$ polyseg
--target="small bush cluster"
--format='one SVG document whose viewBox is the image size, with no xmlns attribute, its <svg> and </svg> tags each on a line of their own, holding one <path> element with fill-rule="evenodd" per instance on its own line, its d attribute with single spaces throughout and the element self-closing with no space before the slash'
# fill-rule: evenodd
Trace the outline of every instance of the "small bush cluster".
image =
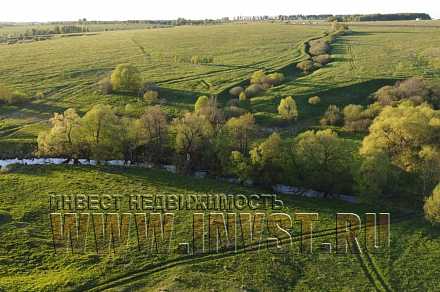
<svg viewBox="0 0 440 292">
<path fill-rule="evenodd" d="M 177 63 L 196 64 L 210 64 L 214 63 L 214 57 L 212 56 L 202 56 L 198 55 L 190 56 L 183 56 L 175 55 L 174 58 L 174 62 Z"/>
<path fill-rule="evenodd" d="M 335 105 L 330 105 L 324 114 L 320 121 L 321 125 L 326 126 L 326 125 L 331 126 L 337 126 L 342 125 L 343 120 L 343 116 L 340 110 L 340 108 Z"/>
<path fill-rule="evenodd" d="M 417 77 L 413 77 L 402 81 L 395 82 L 397 83 L 393 86 L 385 86 L 381 88 L 376 92 L 374 96 L 377 101 L 383 106 L 395 106 L 403 101 L 408 101 L 415 105 L 419 105 L 425 102 L 429 103 L 435 108 L 440 108 L 440 88 L 433 86 L 429 86 L 423 78 Z"/>
<path fill-rule="evenodd" d="M 380 113 L 382 107 L 379 103 L 375 103 L 370 105 L 366 108 L 360 105 L 355 105 L 351 104 L 346 106 L 343 110 L 344 122 L 344 128 L 349 131 L 354 132 L 367 132 L 375 117 Z"/>
</svg>

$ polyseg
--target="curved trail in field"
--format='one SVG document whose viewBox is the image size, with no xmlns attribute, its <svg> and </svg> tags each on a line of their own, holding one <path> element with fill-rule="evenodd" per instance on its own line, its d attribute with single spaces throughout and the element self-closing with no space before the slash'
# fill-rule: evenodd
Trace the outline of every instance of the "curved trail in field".
<svg viewBox="0 0 440 292">
<path fill-rule="evenodd" d="M 155 273 L 171 269 L 175 267 L 182 266 L 189 264 L 196 264 L 206 262 L 213 260 L 224 259 L 248 252 L 261 250 L 265 243 L 255 243 L 242 247 L 237 251 L 231 250 L 218 254 L 190 255 L 159 263 L 147 265 L 140 269 L 132 272 L 124 276 L 122 276 L 103 282 L 92 288 L 88 289 L 84 287 L 82 290 L 93 291 L 101 291 L 117 287 L 138 281 L 145 277 Z M 370 282 L 377 291 L 392 291 L 381 275 L 374 266 L 372 261 L 370 265 L 374 268 L 368 268 L 368 264 L 357 254 L 358 257 L 363 270 Z M 337 232 L 345 229 L 330 228 L 306 234 L 296 236 L 292 236 L 291 241 L 286 242 L 286 238 L 281 238 L 281 245 L 294 244 L 292 243 L 311 238 L 320 238 L 328 236 L 336 235 Z M 411 219 L 423 216 L 417 214 L 411 213 L 402 215 L 393 220 L 393 224 L 399 223 Z M 276 243 L 266 243 L 266 248 L 275 247 Z"/>
</svg>

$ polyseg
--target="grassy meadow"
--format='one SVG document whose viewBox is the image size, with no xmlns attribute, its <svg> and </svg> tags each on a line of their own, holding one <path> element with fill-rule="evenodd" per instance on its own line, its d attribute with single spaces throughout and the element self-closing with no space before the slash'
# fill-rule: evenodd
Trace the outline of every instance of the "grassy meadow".
<svg viewBox="0 0 440 292">
<path fill-rule="evenodd" d="M 209 193 L 214 194 L 246 194 L 261 193 L 261 190 L 240 187 L 212 180 L 203 180 L 174 175 L 163 171 L 135 169 L 48 166 L 42 167 L 19 167 L 13 173 L 0 175 L 0 209 L 7 211 L 13 219 L 0 225 L 0 287 L 7 289 L 29 291 L 108 289 L 115 291 L 137 290 L 146 291 L 158 291 L 163 288 L 172 291 L 199 291 L 216 290 L 241 291 L 245 289 L 252 291 L 314 291 L 319 290 L 406 291 L 415 289 L 434 291 L 438 284 L 439 269 L 435 267 L 440 256 L 435 239 L 439 232 L 428 226 L 416 215 L 403 215 L 396 211 L 391 213 L 391 235 L 392 249 L 384 254 L 370 254 L 364 250 L 362 256 L 328 254 L 319 250 L 320 243 L 329 242 L 335 245 L 335 212 L 354 212 L 361 215 L 367 212 L 381 212 L 367 205 L 352 205 L 336 201 L 323 203 L 317 199 L 305 199 L 280 196 L 286 205 L 281 211 L 291 215 L 300 212 L 319 212 L 319 222 L 315 224 L 313 241 L 315 253 L 310 255 L 298 253 L 300 224 L 295 222 L 292 229 L 293 245 L 287 254 L 277 255 L 265 249 L 247 252 L 211 254 L 190 258 L 177 254 L 167 256 L 146 254 L 137 250 L 135 238 L 131 239 L 129 246 L 110 256 L 58 254 L 54 256 L 49 226 L 47 199 L 50 194 L 64 195 L 77 193 L 90 194 L 112 193 L 124 196 L 140 193 L 198 195 Z M 192 238 L 188 228 L 192 221 L 190 211 L 176 212 L 175 225 L 175 243 Z"/>
<path fill-rule="evenodd" d="M 159 85 L 167 102 L 163 107 L 170 118 L 192 110 L 199 95 L 218 95 L 220 104 L 225 105 L 231 97 L 227 93 L 232 86 L 247 84 L 254 71 L 283 72 L 286 78 L 284 82 L 249 100 L 248 108 L 261 128 L 260 138 L 267 137 L 270 130 L 277 127 L 283 138 L 294 139 L 292 134 L 319 127 L 319 120 L 329 105 L 370 104 L 372 94 L 382 87 L 412 76 L 422 76 L 431 84 L 440 83 L 440 26 L 438 21 L 422 22 L 351 23 L 351 32 L 337 37 L 331 48 L 332 62 L 310 74 L 304 74 L 295 65 L 308 58 L 305 44 L 312 39 L 322 37 L 328 28 L 325 24 L 264 23 L 230 24 L 206 26 L 183 26 L 163 28 L 117 27 L 113 32 L 96 28 L 94 33 L 73 37 L 57 37 L 50 40 L 9 45 L 0 44 L 0 85 L 21 91 L 34 99 L 19 105 L 0 104 L 0 157 L 31 156 L 39 133 L 49 128 L 48 118 L 73 106 L 82 115 L 99 102 L 123 109 L 128 103 L 139 109 L 148 108 L 148 104 L 135 95 L 122 93 L 104 94 L 97 89 L 97 82 L 110 74 L 118 64 L 129 63 L 138 67 L 144 81 L 151 81 Z M 112 291 L 438 291 L 440 284 L 440 254 L 439 229 L 426 222 L 419 212 L 406 213 L 391 208 L 391 249 L 384 254 L 376 255 L 365 250 L 361 255 L 338 256 L 320 251 L 321 243 L 335 243 L 335 213 L 352 212 L 359 214 L 385 211 L 375 205 L 359 204 L 353 205 L 336 200 L 325 200 L 288 196 L 280 196 L 286 204 L 282 211 L 292 215 L 296 212 L 318 212 L 320 216 L 314 240 L 315 254 L 298 254 L 300 228 L 296 221 L 293 228 L 293 247 L 286 255 L 278 256 L 267 250 L 249 252 L 210 254 L 189 258 L 182 255 L 152 255 L 140 253 L 134 244 L 108 256 L 86 255 L 54 255 L 48 215 L 48 196 L 52 195 L 117 193 L 124 197 L 141 193 L 196 195 L 207 194 L 244 194 L 265 193 L 269 190 L 235 185 L 212 179 L 200 179 L 142 168 L 63 166 L 15 166 L 9 171 L 0 171 L 0 240 L 0 291 L 79 291 L 108 289 Z M 277 110 L 280 99 L 292 95 L 298 105 L 299 119 L 292 125 L 281 127 L 276 123 L 280 117 Z M 176 212 L 176 238 L 190 241 L 191 211 Z M 341 136 L 350 140 L 356 152 L 365 133 L 347 133 L 341 127 L 335 129 Z M 207 64 L 192 64 L 175 60 L 192 56 L 211 56 L 214 62 Z M 319 95 L 322 103 L 316 105 L 308 104 L 308 98 Z M 0 27 L 0 35 L 20 28 Z"/>
</svg>

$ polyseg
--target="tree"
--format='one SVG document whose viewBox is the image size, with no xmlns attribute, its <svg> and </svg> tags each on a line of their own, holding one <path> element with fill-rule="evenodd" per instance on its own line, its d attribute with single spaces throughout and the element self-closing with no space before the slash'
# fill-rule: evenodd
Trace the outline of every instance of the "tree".
<svg viewBox="0 0 440 292">
<path fill-rule="evenodd" d="M 45 156 L 66 157 L 69 160 L 74 159 L 77 161 L 80 155 L 80 142 L 76 134 L 80 125 L 80 117 L 73 108 L 68 109 L 62 114 L 55 113 L 53 118 L 49 119 L 52 126 L 50 130 L 43 132 L 38 135 L 38 154 Z"/>
<path fill-rule="evenodd" d="M 398 183 L 398 174 L 393 167 L 388 156 L 383 153 L 375 153 L 377 154 L 365 157 L 361 160 L 359 168 L 355 172 L 355 188 L 362 201 L 375 204 L 383 202 L 384 197 L 392 195 L 397 190 L 393 189 Z"/>
<path fill-rule="evenodd" d="M 121 145 L 119 120 L 110 106 L 106 105 L 98 104 L 85 114 L 81 121 L 81 139 L 88 145 L 90 152 L 90 158 L 94 159 L 98 161 L 110 159 L 116 159 L 122 156 Z"/>
<path fill-rule="evenodd" d="M 254 133 L 255 127 L 255 120 L 252 114 L 247 113 L 237 118 L 232 118 L 228 120 L 225 126 L 231 138 L 234 149 L 238 150 L 243 154 L 247 153 L 249 149 L 249 142 L 251 138 Z"/>
<path fill-rule="evenodd" d="M 440 171 L 439 159 L 440 139 L 440 126 L 436 122 L 440 117 L 440 112 L 434 110 L 426 104 L 415 107 L 410 104 L 404 103 L 396 107 L 385 107 L 371 126 L 369 135 L 364 138 L 360 150 L 360 154 L 365 157 L 377 155 L 377 153 L 384 153 L 389 159 L 392 164 L 406 173 L 411 175 L 415 180 L 413 184 L 419 197 L 430 192 L 432 188 L 438 181 L 438 174 Z"/>
<path fill-rule="evenodd" d="M 440 184 L 438 184 L 436 188 L 434 190 L 431 196 L 426 199 L 424 206 L 424 210 L 426 219 L 433 223 L 437 224 L 440 223 Z"/>
<path fill-rule="evenodd" d="M 209 102 L 209 98 L 206 96 L 199 96 L 195 104 L 195 112 L 197 113 L 201 111 L 204 108 L 208 107 Z"/>
<path fill-rule="evenodd" d="M 237 176 L 241 181 L 245 181 L 247 179 L 251 176 L 252 168 L 250 164 L 249 159 L 244 156 L 241 152 L 237 151 L 232 151 L 230 157 L 230 169 L 231 173 Z"/>
<path fill-rule="evenodd" d="M 142 82 L 140 73 L 137 68 L 132 65 L 128 64 L 119 64 L 116 68 L 112 73 L 111 77 L 111 81 L 113 89 L 117 91 L 119 90 L 133 92 L 137 93 L 141 86 L 141 82 Z"/>
<path fill-rule="evenodd" d="M 212 124 L 212 125 L 216 127 L 224 121 L 224 115 L 223 111 L 219 108 L 217 101 L 217 97 L 216 96 L 212 96 L 208 98 L 207 96 L 200 96 L 195 104 L 195 113 L 202 115 L 208 119 Z"/>
<path fill-rule="evenodd" d="M 339 107 L 338 107 L 335 105 L 330 105 L 324 114 L 320 121 L 321 125 L 339 125 L 342 123 L 343 119 L 343 117 L 340 111 Z"/>
<path fill-rule="evenodd" d="M 265 140 L 250 151 L 250 155 L 253 172 L 255 177 L 265 184 L 270 185 L 276 183 L 280 179 L 282 170 L 282 153 L 283 155 L 282 141 L 280 136 L 278 133 L 274 133 Z"/>
<path fill-rule="evenodd" d="M 188 172 L 192 167 L 198 155 L 200 159 L 202 149 L 209 141 L 213 134 L 213 129 L 208 119 L 202 115 L 200 115 L 193 113 L 186 113 L 183 118 L 174 121 L 174 130 L 176 134 L 175 146 L 176 152 L 184 157 L 184 172 Z"/>
<path fill-rule="evenodd" d="M 143 115 L 136 121 L 134 126 L 137 138 L 137 147 L 146 161 L 155 162 L 159 162 L 163 157 L 168 134 L 168 124 L 166 114 L 161 110 L 160 106 L 154 106 L 146 109 Z"/>
<path fill-rule="evenodd" d="M 296 120 L 298 116 L 297 104 L 296 103 L 294 99 L 290 96 L 287 97 L 281 100 L 280 103 L 278 107 L 278 112 L 282 117 L 284 119 L 289 121 Z"/>
<path fill-rule="evenodd" d="M 320 131 L 307 131 L 297 136 L 294 141 L 293 150 L 295 161 L 302 173 L 304 181 L 309 185 L 316 189 L 329 193 L 336 191 L 340 191 L 346 184 L 351 185 L 351 174 L 350 170 L 353 159 L 352 148 L 349 142 L 339 138 L 336 133 L 329 129 Z"/>
</svg>

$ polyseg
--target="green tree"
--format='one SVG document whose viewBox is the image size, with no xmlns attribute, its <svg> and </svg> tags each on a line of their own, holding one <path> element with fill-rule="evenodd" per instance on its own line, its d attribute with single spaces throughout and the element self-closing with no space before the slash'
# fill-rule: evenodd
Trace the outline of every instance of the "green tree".
<svg viewBox="0 0 440 292">
<path fill-rule="evenodd" d="M 90 152 L 90 158 L 97 160 L 98 162 L 103 160 L 116 159 L 122 157 L 120 133 L 121 129 L 119 120 L 110 106 L 106 105 L 98 104 L 85 114 L 81 121 L 81 139 L 89 146 Z"/>
<path fill-rule="evenodd" d="M 173 127 L 176 134 L 175 143 L 176 152 L 185 160 L 183 167 L 184 172 L 190 171 L 194 165 L 194 161 L 201 157 L 203 147 L 206 146 L 213 134 L 213 129 L 208 119 L 202 115 L 200 115 L 193 113 L 186 113 L 184 117 L 174 121 Z"/>
<path fill-rule="evenodd" d="M 278 112 L 285 120 L 292 121 L 297 119 L 298 115 L 297 105 L 294 99 L 290 96 L 287 97 L 282 99 L 281 99 L 280 103 L 278 107 Z"/>
<path fill-rule="evenodd" d="M 80 142 L 76 134 L 80 126 L 80 118 L 74 109 L 70 108 L 65 111 L 64 114 L 55 113 L 53 118 L 49 119 L 52 126 L 50 130 L 40 133 L 37 140 L 38 144 L 38 154 L 45 156 L 53 156 L 66 157 L 68 160 L 75 159 L 76 162 L 80 155 Z"/>
<path fill-rule="evenodd" d="M 142 80 L 140 73 L 137 68 L 132 65 L 128 64 L 119 64 L 116 68 L 112 73 L 111 77 L 111 81 L 113 89 L 117 91 L 119 90 L 122 91 L 136 92 L 136 94 L 141 87 Z"/>
<path fill-rule="evenodd" d="M 349 142 L 339 138 L 336 133 L 329 129 L 320 131 L 307 131 L 297 136 L 294 141 L 293 151 L 296 164 L 301 170 L 304 181 L 313 188 L 329 193 L 342 190 L 347 185 L 351 185 L 351 167 L 353 160 L 352 147 Z"/>
<path fill-rule="evenodd" d="M 197 100 L 194 107 L 195 107 L 195 112 L 197 113 L 204 109 L 204 108 L 208 107 L 209 103 L 209 98 L 206 96 L 199 96 Z"/>
<path fill-rule="evenodd" d="M 341 125 L 343 120 L 343 116 L 339 108 L 335 105 L 330 105 L 324 114 L 320 121 L 321 125 L 331 125 L 335 126 L 337 125 Z"/>
<path fill-rule="evenodd" d="M 278 133 L 274 133 L 265 140 L 250 151 L 250 156 L 253 172 L 255 177 L 260 181 L 267 185 L 271 185 L 279 181 L 282 171 L 282 158 L 283 150 L 281 137 Z"/>
<path fill-rule="evenodd" d="M 135 127 L 138 138 L 137 146 L 145 160 L 156 163 L 163 159 L 167 142 L 168 132 L 168 123 L 166 115 L 159 106 L 154 106 L 146 109 L 143 115 L 136 122 L 134 127 Z"/>
<path fill-rule="evenodd" d="M 436 224 L 440 223 L 440 184 L 438 184 L 436 188 L 434 190 L 431 196 L 426 199 L 424 206 L 425 217 L 431 222 Z"/>
<path fill-rule="evenodd" d="M 252 170 L 252 168 L 250 164 L 249 159 L 244 156 L 241 152 L 237 151 L 232 151 L 230 157 L 230 172 L 236 176 L 241 180 L 239 181 L 244 181 L 250 178 Z"/>
<path fill-rule="evenodd" d="M 248 113 L 236 118 L 232 118 L 228 120 L 225 126 L 228 132 L 233 145 L 234 149 L 239 151 L 243 154 L 248 153 L 249 149 L 249 143 L 254 133 L 255 129 L 255 120 L 252 114 Z"/>
<path fill-rule="evenodd" d="M 436 122 L 440 116 L 440 112 L 434 110 L 427 105 L 423 105 L 415 107 L 407 103 L 403 103 L 397 107 L 385 107 L 375 120 L 370 129 L 369 135 L 364 138 L 360 152 L 363 157 L 375 156 L 378 152 L 385 154 L 393 165 L 409 175 L 414 179 L 413 186 L 419 195 L 419 199 L 431 191 L 433 186 L 438 182 L 438 175 L 440 171 L 439 159 L 440 139 L 440 127 Z"/>
</svg>

